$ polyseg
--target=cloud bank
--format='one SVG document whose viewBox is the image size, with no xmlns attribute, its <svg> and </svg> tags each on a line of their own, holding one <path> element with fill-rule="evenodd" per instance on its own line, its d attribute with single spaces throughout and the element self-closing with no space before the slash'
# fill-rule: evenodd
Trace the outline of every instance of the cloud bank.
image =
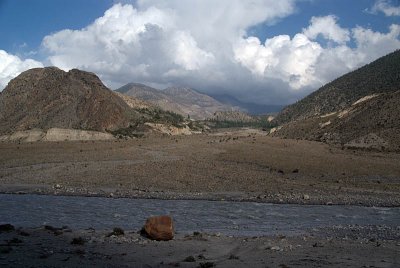
<svg viewBox="0 0 400 268">
<path fill-rule="evenodd" d="M 293 90 L 300 90 L 310 87 L 314 88 L 340 75 L 399 48 L 400 25 L 391 25 L 388 33 L 375 32 L 358 26 L 350 30 L 342 28 L 337 23 L 337 18 L 333 15 L 324 17 L 313 17 L 308 28 L 297 34 L 292 38 L 285 34 L 268 39 L 262 44 L 257 37 L 249 37 L 241 40 L 235 49 L 236 60 L 257 76 L 274 78 L 282 80 Z M 333 41 L 328 46 L 324 47 L 315 40 L 319 35 L 328 41 Z M 355 41 L 356 47 L 352 48 L 345 44 L 351 40 Z"/>
<path fill-rule="evenodd" d="M 9 54 L 5 50 L 0 50 L 0 92 L 7 85 L 10 80 L 18 75 L 22 72 L 28 69 L 39 67 L 43 67 L 43 64 L 37 61 L 30 59 L 22 60 L 17 56 Z"/>
<path fill-rule="evenodd" d="M 141 82 L 162 87 L 172 85 L 187 85 L 213 94 L 230 94 L 244 101 L 266 104 L 284 104 L 292 102 L 300 98 L 336 77 L 388 53 L 400 48 L 400 25 L 392 24 L 386 32 L 378 32 L 358 26 L 350 29 L 340 26 L 340 19 L 334 15 L 310 18 L 309 24 L 293 36 L 280 35 L 261 40 L 256 36 L 249 36 L 247 29 L 262 23 L 266 25 L 273 24 L 297 11 L 295 0 L 251 0 L 247 1 L 235 0 L 170 0 L 166 1 L 148 0 L 138 0 L 135 5 L 129 4 L 114 4 L 105 14 L 83 29 L 77 30 L 65 30 L 45 36 L 42 43 L 42 49 L 47 58 L 46 65 L 54 65 L 66 70 L 73 68 L 79 68 L 97 73 L 106 84 L 113 88 L 129 82 Z"/>
</svg>

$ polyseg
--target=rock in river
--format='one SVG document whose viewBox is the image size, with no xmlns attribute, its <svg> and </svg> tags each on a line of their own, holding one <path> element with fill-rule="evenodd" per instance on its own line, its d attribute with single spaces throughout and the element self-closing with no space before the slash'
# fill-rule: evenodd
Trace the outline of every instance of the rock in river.
<svg viewBox="0 0 400 268">
<path fill-rule="evenodd" d="M 148 237 L 154 240 L 163 241 L 167 241 L 173 239 L 174 235 L 174 230 L 173 221 L 171 217 L 169 216 L 155 216 L 157 217 L 152 217 L 148 218 L 144 227 L 144 230 Z"/>
</svg>

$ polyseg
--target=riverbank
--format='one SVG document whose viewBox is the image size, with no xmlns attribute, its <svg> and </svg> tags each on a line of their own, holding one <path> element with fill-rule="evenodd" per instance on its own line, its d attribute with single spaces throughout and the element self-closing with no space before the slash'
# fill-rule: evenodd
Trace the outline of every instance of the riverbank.
<svg viewBox="0 0 400 268">
<path fill-rule="evenodd" d="M 391 196 L 387 196 L 383 193 L 379 194 L 364 193 L 362 194 L 358 193 L 333 196 L 322 193 L 314 194 L 312 200 L 308 194 L 297 193 L 285 194 L 273 194 L 261 192 L 197 192 L 188 192 L 180 193 L 162 190 L 156 191 L 151 191 L 146 189 L 128 190 L 124 190 L 104 188 L 95 188 L 71 187 L 43 185 L 0 185 L 0 194 L 34 195 L 69 196 L 96 197 L 115 198 L 149 199 L 170 200 L 193 200 L 216 201 L 247 202 L 251 202 L 275 204 L 323 205 L 344 205 L 370 207 L 398 207 L 400 204 L 398 199 Z"/>
<path fill-rule="evenodd" d="M 350 226 L 316 230 L 312 233 L 302 236 L 293 236 L 289 237 L 281 235 L 266 237 L 234 237 L 217 234 L 195 233 L 187 235 L 178 233 L 173 241 L 159 242 L 150 240 L 141 236 L 137 230 L 125 230 L 123 235 L 113 235 L 111 230 L 72 230 L 67 227 L 59 228 L 46 226 L 37 228 L 20 228 L 6 232 L 0 232 L 0 267 L 7 267 L 186 267 L 342 267 L 396 267 L 400 265 L 400 228 Z"/>
<path fill-rule="evenodd" d="M 151 136 L 132 140 L 67 142 L 0 143 L 0 193 L 33 193 L 40 194 L 169 199 L 199 199 L 309 204 L 346 204 L 368 206 L 400 206 L 400 154 L 392 153 L 348 150 L 316 142 L 289 140 L 268 137 L 264 132 L 248 129 L 197 135 L 173 137 L 169 136 Z"/>
</svg>

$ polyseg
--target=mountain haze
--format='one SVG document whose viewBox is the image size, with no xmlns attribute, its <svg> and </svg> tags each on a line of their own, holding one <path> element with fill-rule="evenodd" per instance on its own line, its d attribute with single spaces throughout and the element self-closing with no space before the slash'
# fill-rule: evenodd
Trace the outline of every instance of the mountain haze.
<svg viewBox="0 0 400 268">
<path fill-rule="evenodd" d="M 235 108 L 229 105 L 223 104 L 209 96 L 187 87 L 172 87 L 162 90 L 155 89 L 142 84 L 134 83 L 130 83 L 116 90 L 116 91 L 151 103 L 161 108 L 161 109 L 175 112 L 184 116 L 189 116 L 194 119 L 203 119 L 211 117 L 216 111 L 229 111 L 237 108 Z"/>
</svg>

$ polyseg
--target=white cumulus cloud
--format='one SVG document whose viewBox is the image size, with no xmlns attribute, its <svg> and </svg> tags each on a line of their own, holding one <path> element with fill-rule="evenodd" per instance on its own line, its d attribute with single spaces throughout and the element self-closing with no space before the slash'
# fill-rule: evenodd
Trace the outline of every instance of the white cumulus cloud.
<svg viewBox="0 0 400 268">
<path fill-rule="evenodd" d="M 299 89 L 305 86 L 308 86 L 314 82 L 315 64 L 323 48 L 319 44 L 308 39 L 305 35 L 300 33 L 296 35 L 291 39 L 289 35 L 280 35 L 266 40 L 263 45 L 257 37 L 250 37 L 246 39 L 242 39 L 235 50 L 236 60 L 241 63 L 250 70 L 253 74 L 270 78 L 274 78 L 282 80 L 294 89 Z"/>
<path fill-rule="evenodd" d="M 312 39 L 316 39 L 321 34 L 325 39 L 333 41 L 340 44 L 343 44 L 350 41 L 350 34 L 349 30 L 341 28 L 337 23 L 337 17 L 333 15 L 322 17 L 312 17 L 310 26 L 306 29 L 303 30 L 303 32 L 308 38 Z"/>
<path fill-rule="evenodd" d="M 400 48 L 400 25 L 391 25 L 387 33 L 377 32 L 358 26 L 350 30 L 342 28 L 337 23 L 337 18 L 332 16 L 325 17 L 313 17 L 308 28 L 303 29 L 303 33 L 298 33 L 292 38 L 286 34 L 267 39 L 263 44 L 257 37 L 244 38 L 235 46 L 235 59 L 241 64 L 251 71 L 253 75 L 259 78 L 274 78 L 282 81 L 290 87 L 285 90 L 287 95 L 294 94 L 294 91 L 313 89 L 343 74 L 386 54 Z M 336 42 L 327 46 L 323 46 L 314 39 L 320 34 L 326 39 Z M 351 47 L 345 43 L 353 41 L 356 47 Z M 281 94 L 285 94 L 284 89 Z"/>
<path fill-rule="evenodd" d="M 42 43 L 42 51 L 47 57 L 46 64 L 55 65 L 63 69 L 79 68 L 97 73 L 109 86 L 116 87 L 129 82 L 140 82 L 162 86 L 175 85 L 185 85 L 216 94 L 229 94 L 248 102 L 275 104 L 291 102 L 316 89 L 323 84 L 341 75 L 388 53 L 400 48 L 399 31 L 400 25 L 394 24 L 390 26 L 387 32 L 379 32 L 359 26 L 348 28 L 340 26 L 340 19 L 334 15 L 310 18 L 309 25 L 299 25 L 299 32 L 293 36 L 285 35 L 273 36 L 263 40 L 248 33 L 249 28 L 262 24 L 268 29 L 268 25 L 275 23 L 296 11 L 295 0 L 185 0 L 170 0 L 166 1 L 152 0 L 139 0 L 132 4 L 116 4 L 106 11 L 104 15 L 82 29 L 76 30 L 67 29 L 46 36 Z"/>
<path fill-rule="evenodd" d="M 377 0 L 371 9 L 370 12 L 374 14 L 381 12 L 385 14 L 387 16 L 400 16 L 400 5 L 396 6 L 392 4 L 389 0 Z"/>
<path fill-rule="evenodd" d="M 161 84 L 170 84 L 179 83 L 176 78 L 180 78 L 190 84 L 190 80 L 210 80 L 227 79 L 227 69 L 236 68 L 232 48 L 233 43 L 240 37 L 246 33 L 247 28 L 262 22 L 275 20 L 288 15 L 294 11 L 294 0 L 253 0 L 249 1 L 229 0 L 212 1 L 214 0 L 163 1 L 141 0 L 135 6 L 127 4 L 116 4 L 91 24 L 80 30 L 65 30 L 46 36 L 41 44 L 49 56 L 48 62 L 63 69 L 79 68 L 89 70 L 97 73 L 112 86 L 132 81 L 146 81 Z"/>
<path fill-rule="evenodd" d="M 0 91 L 2 91 L 7 85 L 9 81 L 18 75 L 22 72 L 29 69 L 39 67 L 43 67 L 43 64 L 37 61 L 30 59 L 22 60 L 17 56 L 10 54 L 3 50 L 0 50 Z"/>
</svg>

